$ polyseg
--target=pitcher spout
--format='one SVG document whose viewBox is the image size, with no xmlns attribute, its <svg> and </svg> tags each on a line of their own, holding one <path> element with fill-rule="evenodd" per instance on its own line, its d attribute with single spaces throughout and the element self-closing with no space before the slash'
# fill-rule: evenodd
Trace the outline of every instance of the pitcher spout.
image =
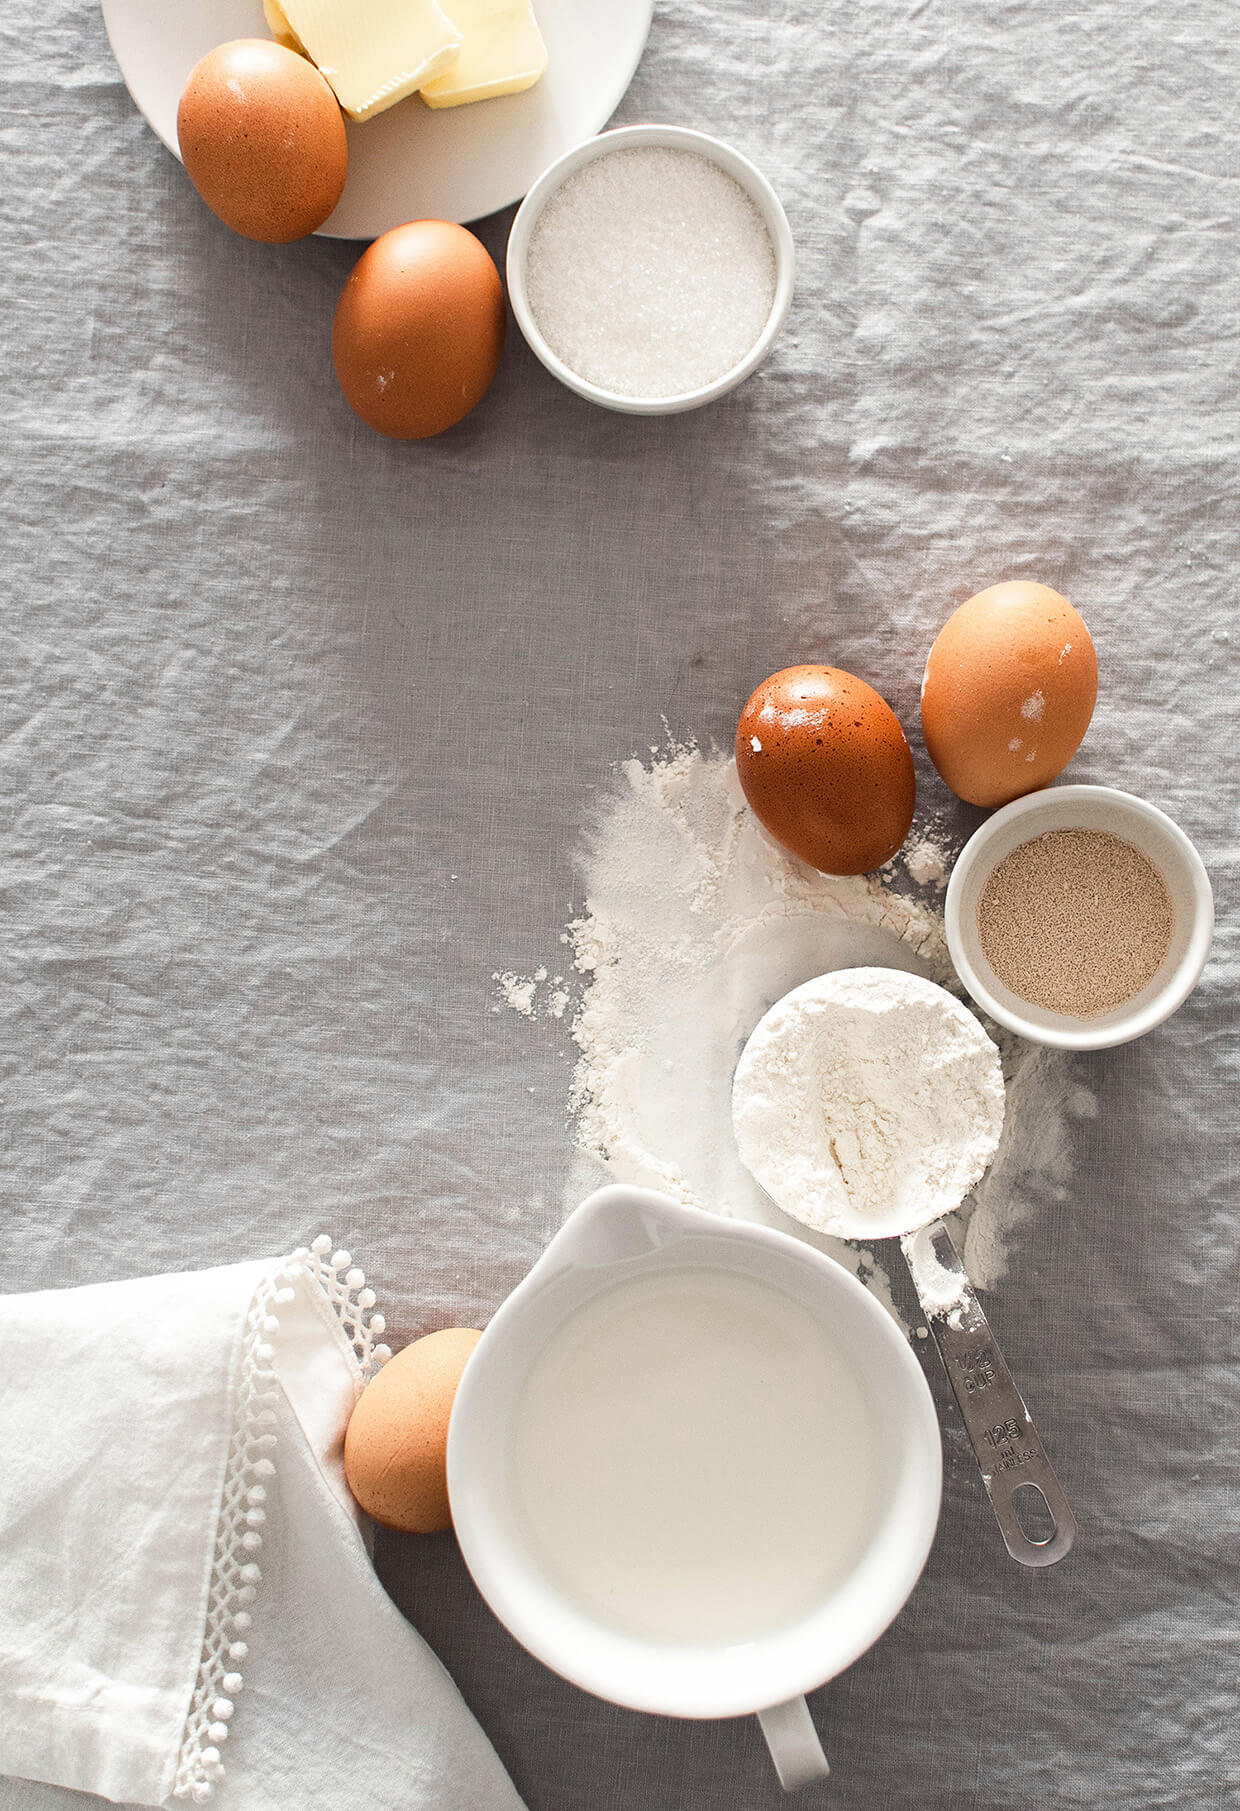
<svg viewBox="0 0 1240 1811">
<path fill-rule="evenodd" d="M 648 1255 L 714 1222 L 714 1217 L 657 1192 L 623 1185 L 608 1185 L 593 1192 L 576 1208 L 547 1247 L 534 1270 L 543 1277 L 567 1269 L 594 1268 Z"/>
</svg>

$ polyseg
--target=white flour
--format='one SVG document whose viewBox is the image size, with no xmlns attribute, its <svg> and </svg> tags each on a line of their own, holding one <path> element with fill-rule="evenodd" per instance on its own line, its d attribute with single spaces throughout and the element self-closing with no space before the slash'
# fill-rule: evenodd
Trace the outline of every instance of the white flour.
<svg viewBox="0 0 1240 1811">
<path fill-rule="evenodd" d="M 929 831 L 909 836 L 898 858 L 908 876 L 920 886 L 931 886 L 937 891 L 945 890 L 949 876 L 950 859 L 942 845 Z"/>
<path fill-rule="evenodd" d="M 958 1328 L 962 1325 L 963 1313 L 967 1300 L 967 1288 L 965 1277 L 941 1263 L 935 1248 L 932 1228 L 921 1228 L 902 1243 L 923 1311 L 928 1314 L 945 1316 L 951 1326 Z"/>
<path fill-rule="evenodd" d="M 731 1080 L 744 1043 L 767 1008 L 793 987 L 830 969 L 871 964 L 918 972 L 958 992 L 933 888 L 912 888 L 898 858 L 881 877 L 827 877 L 798 862 L 767 838 L 743 800 L 731 759 L 673 747 L 650 762 L 626 762 L 617 791 L 604 801 L 583 857 L 585 913 L 564 932 L 584 984 L 572 1029 L 579 1051 L 571 1098 L 583 1159 L 569 1186 L 572 1206 L 597 1181 L 600 1158 L 611 1178 L 659 1188 L 681 1200 L 797 1233 L 839 1258 L 887 1298 L 884 1275 L 871 1252 L 805 1229 L 785 1217 L 743 1167 L 736 1149 L 731 1120 Z M 1074 1081 L 1071 1059 L 989 1028 L 1000 1046 L 1007 1088 L 1007 1120 L 996 1159 L 953 1225 L 973 1282 L 991 1288 L 1006 1273 L 1008 1234 L 1031 1211 L 1026 1192 L 1064 1194 L 1070 1170 L 1070 1120 L 1093 1112 L 1093 1098 Z M 530 1014 L 557 1017 L 564 1008 L 549 982 L 529 995 Z M 947 866 L 941 852 L 929 867 Z"/>
<path fill-rule="evenodd" d="M 918 975 L 874 967 L 838 971 L 816 977 L 785 996 L 764 1016 L 748 1041 L 734 1075 L 733 1124 L 740 1159 L 776 1202 L 796 1220 L 841 1238 L 863 1239 L 904 1234 L 954 1211 L 985 1172 L 998 1146 L 1004 1117 L 1004 1086 L 998 1050 L 973 1014 L 944 989 Z"/>
<path fill-rule="evenodd" d="M 540 966 L 531 977 L 521 977 L 514 971 L 496 971 L 491 975 L 505 1004 L 523 1016 L 532 1019 L 536 1016 L 535 997 L 541 984 L 548 980 L 548 972 L 545 966 Z M 545 1015 L 558 1020 L 562 1018 L 571 1001 L 571 995 L 561 976 L 557 975 L 552 982 L 550 995 L 544 1004 Z M 492 1009 L 499 1011 L 498 1005 Z"/>
<path fill-rule="evenodd" d="M 506 1004 L 513 1010 L 528 1018 L 534 1017 L 534 1001 L 537 988 L 547 977 L 546 967 L 539 967 L 531 977 L 522 978 L 513 971 L 494 972 L 492 979 L 497 985 Z"/>
</svg>

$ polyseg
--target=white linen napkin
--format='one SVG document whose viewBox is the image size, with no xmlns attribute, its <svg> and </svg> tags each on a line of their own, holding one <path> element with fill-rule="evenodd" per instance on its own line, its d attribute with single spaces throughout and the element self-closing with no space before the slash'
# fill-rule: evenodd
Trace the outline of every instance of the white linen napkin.
<svg viewBox="0 0 1240 1811">
<path fill-rule="evenodd" d="M 342 1472 L 343 1430 L 362 1384 L 387 1355 L 382 1322 L 361 1271 L 325 1237 L 289 1257 L 200 1272 L 0 1298 L 0 1772 L 83 1790 L 136 1806 L 216 1799 L 220 1811 L 291 1811 L 361 1802 L 374 1811 L 523 1811 L 495 1753 L 442 1668 L 379 1586 Z"/>
</svg>

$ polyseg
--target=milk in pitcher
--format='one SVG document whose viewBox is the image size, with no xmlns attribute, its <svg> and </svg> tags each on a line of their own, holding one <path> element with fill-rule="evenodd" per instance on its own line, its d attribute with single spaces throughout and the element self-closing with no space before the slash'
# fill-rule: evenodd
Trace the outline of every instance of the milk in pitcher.
<svg viewBox="0 0 1240 1811">
<path fill-rule="evenodd" d="M 549 1582 L 588 1616 L 645 1641 L 710 1648 L 753 1641 L 796 1622 L 829 1598 L 864 1546 L 880 1473 L 875 1414 L 863 1377 L 821 1316 L 766 1281 L 729 1270 L 664 1264 L 618 1282 L 584 1303 L 556 1331 L 533 1365 L 516 1407 L 508 1449 L 514 1498 L 526 1545 Z"/>
</svg>

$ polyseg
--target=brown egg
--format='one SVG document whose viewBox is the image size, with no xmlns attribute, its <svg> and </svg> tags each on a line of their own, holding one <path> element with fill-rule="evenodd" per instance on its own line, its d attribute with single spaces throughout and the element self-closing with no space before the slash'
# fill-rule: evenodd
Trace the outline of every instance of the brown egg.
<svg viewBox="0 0 1240 1811">
<path fill-rule="evenodd" d="M 475 1330 L 448 1329 L 423 1337 L 398 1352 L 372 1377 L 355 1406 L 346 1431 L 344 1454 L 346 1477 L 353 1496 L 370 1515 L 388 1527 L 407 1532 L 430 1533 L 451 1526 L 446 1474 L 446 1444 L 453 1399 L 467 1360 L 481 1335 Z"/>
<path fill-rule="evenodd" d="M 494 378 L 503 348 L 506 322 L 503 289 L 494 262 L 476 237 L 461 226 L 438 220 L 420 220 L 394 228 L 373 242 L 354 267 L 337 306 L 333 332 L 333 355 L 337 377 L 348 402 L 363 420 L 385 435 L 405 439 L 430 437 L 456 424 L 478 404 Z"/>
<path fill-rule="evenodd" d="M 1083 739 L 1090 722 L 1097 694 L 1097 662 L 1089 630 L 1069 601 L 1045 585 L 1025 581 L 998 584 L 971 597 L 949 618 L 930 651 L 923 680 L 921 714 L 926 747 L 943 780 L 961 798 L 976 805 L 997 806 L 1046 785 L 1063 770 Z"/>
<path fill-rule="evenodd" d="M 178 142 L 187 173 L 202 199 L 233 231 L 257 241 L 277 243 L 296 240 L 320 227 L 338 203 L 347 176 L 348 152 L 344 121 L 336 98 L 322 74 L 303 57 L 270 40 L 238 38 L 210 52 L 193 68 L 177 109 Z"/>
<path fill-rule="evenodd" d="M 746 799 L 768 832 L 793 854 L 823 872 L 840 875 L 868 872 L 890 859 L 903 844 L 911 824 L 915 801 L 915 778 L 911 755 L 899 721 L 881 696 L 860 678 L 830 666 L 806 665 L 781 670 L 764 681 L 751 696 L 741 716 L 736 737 L 736 767 Z"/>
</svg>

